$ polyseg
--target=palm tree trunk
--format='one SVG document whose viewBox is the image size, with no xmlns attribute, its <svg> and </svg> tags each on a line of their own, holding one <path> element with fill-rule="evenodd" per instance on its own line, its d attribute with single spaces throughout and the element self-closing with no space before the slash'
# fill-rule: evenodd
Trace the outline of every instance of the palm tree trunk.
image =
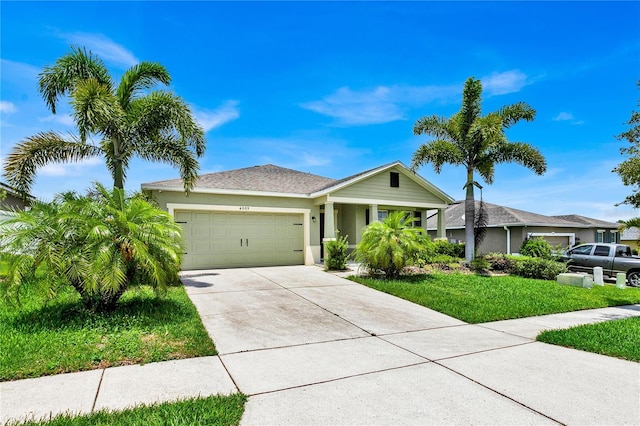
<svg viewBox="0 0 640 426">
<path fill-rule="evenodd" d="M 120 141 L 115 137 L 113 141 L 114 161 L 114 187 L 120 189 L 124 189 L 123 174 L 123 168 L 121 156 L 121 147 Z"/>
<path fill-rule="evenodd" d="M 468 265 L 474 259 L 475 255 L 474 225 L 475 213 L 474 187 L 473 170 L 468 168 L 467 173 L 466 193 L 465 204 L 465 260 Z"/>
<path fill-rule="evenodd" d="M 120 189 L 124 189 L 123 182 L 123 180 L 122 161 L 118 159 L 115 160 L 114 182 L 114 187 Z"/>
</svg>

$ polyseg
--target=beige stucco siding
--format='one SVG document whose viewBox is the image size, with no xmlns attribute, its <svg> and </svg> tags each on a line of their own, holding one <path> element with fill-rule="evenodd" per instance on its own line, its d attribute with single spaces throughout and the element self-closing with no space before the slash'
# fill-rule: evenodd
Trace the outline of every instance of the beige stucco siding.
<svg viewBox="0 0 640 426">
<path fill-rule="evenodd" d="M 399 187 L 390 187 L 390 172 L 387 170 L 362 181 L 353 184 L 331 193 L 331 197 L 336 197 L 352 199 L 375 200 L 406 201 L 408 205 L 418 202 L 421 203 L 444 204 L 444 201 L 418 184 L 403 173 L 399 173 Z"/>
</svg>

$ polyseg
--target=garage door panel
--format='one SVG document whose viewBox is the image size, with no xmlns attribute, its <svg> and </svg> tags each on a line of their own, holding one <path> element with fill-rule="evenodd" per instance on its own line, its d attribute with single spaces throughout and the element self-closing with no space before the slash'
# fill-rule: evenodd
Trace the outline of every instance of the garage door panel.
<svg viewBox="0 0 640 426">
<path fill-rule="evenodd" d="M 266 266 L 304 264 L 302 215 L 255 213 L 192 211 L 176 211 L 175 220 L 180 223 L 184 231 L 185 251 L 183 262 L 183 269 L 194 269 L 257 266 Z"/>
</svg>

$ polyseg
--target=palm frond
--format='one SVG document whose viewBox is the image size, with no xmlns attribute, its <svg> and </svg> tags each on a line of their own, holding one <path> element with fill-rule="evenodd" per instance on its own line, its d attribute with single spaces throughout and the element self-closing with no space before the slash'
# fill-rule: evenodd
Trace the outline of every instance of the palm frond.
<svg viewBox="0 0 640 426">
<path fill-rule="evenodd" d="M 536 112 L 531 106 L 524 102 L 519 102 L 514 104 L 501 107 L 497 113 L 502 119 L 504 127 L 508 128 L 515 124 L 521 120 L 530 121 L 534 120 Z"/>
<path fill-rule="evenodd" d="M 536 174 L 541 175 L 545 172 L 547 167 L 546 160 L 540 151 L 532 145 L 521 142 L 506 142 L 498 146 L 495 151 L 491 153 L 492 159 L 497 163 L 514 162 L 523 166 L 535 172 Z"/>
<path fill-rule="evenodd" d="M 119 103 L 124 110 L 128 110 L 131 100 L 135 98 L 142 90 L 150 88 L 159 83 L 166 85 L 170 84 L 171 78 L 165 67 L 158 63 L 148 62 L 141 62 L 128 69 L 122 77 L 116 93 L 117 98 Z"/>
<path fill-rule="evenodd" d="M 137 99 L 130 104 L 130 124 L 138 139 L 144 139 L 148 135 L 152 136 L 165 132 L 176 132 L 182 143 L 193 149 L 198 157 L 202 156 L 206 148 L 206 143 L 203 130 L 195 120 L 191 110 L 182 99 L 168 92 L 160 91 L 155 91 L 147 96 Z"/>
<path fill-rule="evenodd" d="M 411 166 L 414 170 L 423 165 L 431 163 L 436 173 L 440 173 L 443 165 L 448 164 L 461 165 L 465 164 L 465 157 L 456 144 L 445 140 L 435 140 L 425 144 L 421 145 L 412 156 Z"/>
<path fill-rule="evenodd" d="M 45 67 L 39 75 L 39 89 L 42 96 L 50 110 L 55 114 L 57 103 L 59 98 L 71 92 L 77 82 L 83 79 L 92 78 L 111 88 L 113 85 L 107 69 L 102 61 L 92 53 L 83 48 L 72 46 L 70 53 L 58 59 L 54 65 Z"/>
<path fill-rule="evenodd" d="M 79 130 L 81 140 L 86 140 L 87 132 L 100 133 L 112 137 L 116 136 L 122 127 L 124 115 L 109 87 L 99 82 L 98 80 L 90 78 L 78 81 L 71 95 L 75 120 Z"/>
<path fill-rule="evenodd" d="M 101 150 L 95 146 L 80 142 L 75 136 L 71 135 L 66 139 L 57 133 L 51 131 L 40 133 L 16 144 L 11 153 L 7 156 L 4 168 L 4 176 L 8 183 L 23 193 L 28 193 L 35 178 L 37 169 L 51 163 L 74 162 L 98 156 L 102 154 Z"/>
<path fill-rule="evenodd" d="M 194 152 L 189 149 L 182 141 L 176 139 L 175 135 L 169 134 L 151 141 L 151 143 L 141 144 L 135 147 L 136 152 L 140 158 L 150 161 L 164 163 L 178 168 L 186 192 L 192 189 L 198 177 L 199 165 Z"/>
<path fill-rule="evenodd" d="M 459 113 L 461 117 L 460 130 L 462 135 L 466 135 L 468 133 L 476 119 L 481 116 L 481 105 L 482 85 L 480 80 L 471 77 L 464 83 L 462 105 Z"/>
</svg>

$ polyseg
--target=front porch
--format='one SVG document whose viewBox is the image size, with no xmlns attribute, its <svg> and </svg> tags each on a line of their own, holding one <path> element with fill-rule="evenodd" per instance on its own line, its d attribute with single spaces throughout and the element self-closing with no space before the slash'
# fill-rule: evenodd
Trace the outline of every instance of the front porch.
<svg viewBox="0 0 640 426">
<path fill-rule="evenodd" d="M 420 203 L 400 205 L 396 203 L 387 204 L 347 203 L 326 202 L 320 206 L 319 229 L 321 246 L 320 251 L 320 260 L 324 259 L 324 242 L 336 239 L 339 236 L 346 236 L 348 241 L 350 251 L 354 250 L 356 246 L 360 241 L 365 227 L 373 222 L 383 220 L 393 211 L 404 211 L 409 213 L 417 219 L 413 224 L 418 227 L 422 227 L 426 230 L 426 218 L 432 215 L 436 215 L 438 224 L 436 238 L 445 238 L 446 225 L 445 220 L 445 206 L 426 206 Z"/>
</svg>

